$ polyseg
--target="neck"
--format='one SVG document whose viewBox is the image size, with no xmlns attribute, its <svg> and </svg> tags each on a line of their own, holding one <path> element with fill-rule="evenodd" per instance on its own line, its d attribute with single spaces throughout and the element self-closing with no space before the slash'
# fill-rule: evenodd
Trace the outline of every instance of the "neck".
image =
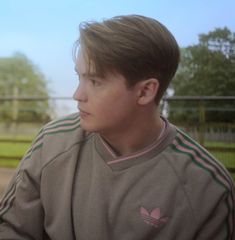
<svg viewBox="0 0 235 240">
<path fill-rule="evenodd" d="M 112 134 L 103 133 L 100 134 L 103 139 L 110 145 L 117 155 L 121 156 L 125 155 L 130 154 L 144 148 L 154 142 L 160 135 L 164 126 L 164 124 L 158 112 L 149 116 L 142 114 L 141 117 L 137 118 L 139 120 L 132 121 L 123 128 L 122 131 L 113 132 Z"/>
</svg>

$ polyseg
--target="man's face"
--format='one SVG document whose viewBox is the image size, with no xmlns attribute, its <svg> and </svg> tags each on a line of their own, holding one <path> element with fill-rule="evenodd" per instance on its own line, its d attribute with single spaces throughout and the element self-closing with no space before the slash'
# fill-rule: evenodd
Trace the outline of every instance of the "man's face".
<svg viewBox="0 0 235 240">
<path fill-rule="evenodd" d="M 92 73 L 92 64 L 91 66 L 91 71 L 89 71 L 86 59 L 82 53 L 81 50 L 77 59 L 76 68 L 79 78 L 79 85 L 74 94 L 74 99 L 78 102 L 78 106 L 80 113 L 80 123 L 82 128 L 90 132 L 98 132 L 104 135 L 118 132 L 119 134 L 130 126 L 135 119 L 138 110 L 137 97 L 137 90 L 135 86 L 131 89 L 127 88 L 124 77 L 119 74 L 108 73 L 104 78 L 101 78 Z"/>
</svg>

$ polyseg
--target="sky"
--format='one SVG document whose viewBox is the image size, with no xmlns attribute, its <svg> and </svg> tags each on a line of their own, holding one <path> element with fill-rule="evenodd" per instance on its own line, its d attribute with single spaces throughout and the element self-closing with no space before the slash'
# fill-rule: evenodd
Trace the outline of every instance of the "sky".
<svg viewBox="0 0 235 240">
<path fill-rule="evenodd" d="M 161 22 L 172 32 L 180 46 L 184 47 L 198 43 L 198 34 L 203 33 L 207 33 L 219 27 L 228 27 L 231 31 L 235 32 L 235 0 L 183 0 L 179 1 L 175 0 L 106 0 L 24 0 L 0 0 L 0 57 L 8 57 L 17 52 L 25 54 L 40 70 L 45 76 L 48 81 L 48 85 L 51 95 L 69 97 L 73 95 L 78 83 L 74 70 L 74 64 L 72 58 L 72 48 L 79 35 L 78 30 L 79 23 L 92 20 L 98 21 L 118 15 L 133 14 L 139 14 L 154 18 Z M 64 102 L 60 104 L 63 112 L 73 112 L 76 107 L 76 103 Z"/>
</svg>

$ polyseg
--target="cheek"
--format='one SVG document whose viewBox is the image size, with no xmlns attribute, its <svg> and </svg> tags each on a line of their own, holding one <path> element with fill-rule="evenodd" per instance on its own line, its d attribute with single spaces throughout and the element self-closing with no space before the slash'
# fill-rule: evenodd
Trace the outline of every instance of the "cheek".
<svg viewBox="0 0 235 240">
<path fill-rule="evenodd" d="M 135 103 L 134 94 L 132 94 L 128 92 L 124 89 L 116 88 L 113 87 L 112 89 L 108 89 L 102 92 L 96 92 L 92 97 L 92 108 L 96 113 L 100 115 L 99 117 L 102 118 L 112 118 L 116 116 L 117 117 L 123 114 L 126 114 L 131 111 L 135 108 Z"/>
<path fill-rule="evenodd" d="M 120 101 L 119 98 L 114 97 L 116 96 L 109 97 L 111 96 L 100 96 L 96 99 L 94 100 L 92 108 L 96 114 L 96 117 L 98 117 L 102 119 L 107 120 L 114 117 L 115 118 L 119 113 L 120 115 L 120 109 L 121 109 L 123 105 Z"/>
<path fill-rule="evenodd" d="M 97 106 L 97 107 L 102 109 L 103 108 L 112 108 L 112 104 L 113 105 L 119 104 L 120 100 L 122 97 L 121 93 L 112 89 L 113 90 L 108 91 L 108 90 L 94 94 L 93 97 L 93 104 Z"/>
</svg>

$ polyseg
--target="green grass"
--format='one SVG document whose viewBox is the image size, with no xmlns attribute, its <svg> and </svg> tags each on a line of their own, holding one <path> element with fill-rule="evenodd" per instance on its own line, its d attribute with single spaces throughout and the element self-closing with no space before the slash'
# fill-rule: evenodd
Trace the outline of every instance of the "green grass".
<svg viewBox="0 0 235 240">
<path fill-rule="evenodd" d="M 234 182 L 235 182 L 235 173 L 230 173 L 230 175 L 231 175 Z"/>
<path fill-rule="evenodd" d="M 220 147 L 231 148 L 235 148 L 235 143 L 231 143 L 219 142 L 205 142 L 205 147 Z"/>
<path fill-rule="evenodd" d="M 4 160 L 0 160 L 0 167 L 12 168 L 16 168 L 18 166 L 19 162 L 18 160 L 12 160 L 8 161 L 10 160 L 6 160 L 2 159 Z"/>
<path fill-rule="evenodd" d="M 217 159 L 226 167 L 235 167 L 235 152 L 226 152 L 210 151 L 213 156 Z M 235 149 L 235 143 L 231 143 L 217 142 L 206 142 L 205 145 L 205 147 L 209 147 L 210 148 L 212 147 L 217 148 L 215 147 L 224 148 Z M 230 173 L 234 181 L 235 181 L 235 173 Z"/>
<path fill-rule="evenodd" d="M 227 167 L 235 167 L 235 153 L 231 152 L 225 153 L 227 152 L 212 152 L 212 155 L 220 161 Z"/>
<path fill-rule="evenodd" d="M 30 141 L 36 136 L 32 135 L 14 135 L 16 136 L 12 135 L 0 135 L 0 139 L 11 139 L 18 140 L 16 139 L 21 140 L 28 140 Z"/>
<path fill-rule="evenodd" d="M 29 148 L 30 144 L 26 143 L 8 143 L 0 142 L 0 155 L 13 156 L 21 156 L 25 153 L 28 148 Z"/>
<path fill-rule="evenodd" d="M 29 147 L 30 147 L 30 143 L 10 143 L 0 142 L 0 155 L 9 156 L 23 156 L 26 152 Z M 14 168 L 19 164 L 19 160 L 12 160 L 4 159 L 0 159 L 0 167 L 9 167 Z"/>
<path fill-rule="evenodd" d="M 229 167 L 233 167 L 234 169 L 235 165 L 235 154 L 233 153 L 220 153 L 218 152 L 213 154 L 224 166 L 228 168 Z M 235 173 L 230 173 L 230 174 L 232 177 L 235 183 Z"/>
</svg>

